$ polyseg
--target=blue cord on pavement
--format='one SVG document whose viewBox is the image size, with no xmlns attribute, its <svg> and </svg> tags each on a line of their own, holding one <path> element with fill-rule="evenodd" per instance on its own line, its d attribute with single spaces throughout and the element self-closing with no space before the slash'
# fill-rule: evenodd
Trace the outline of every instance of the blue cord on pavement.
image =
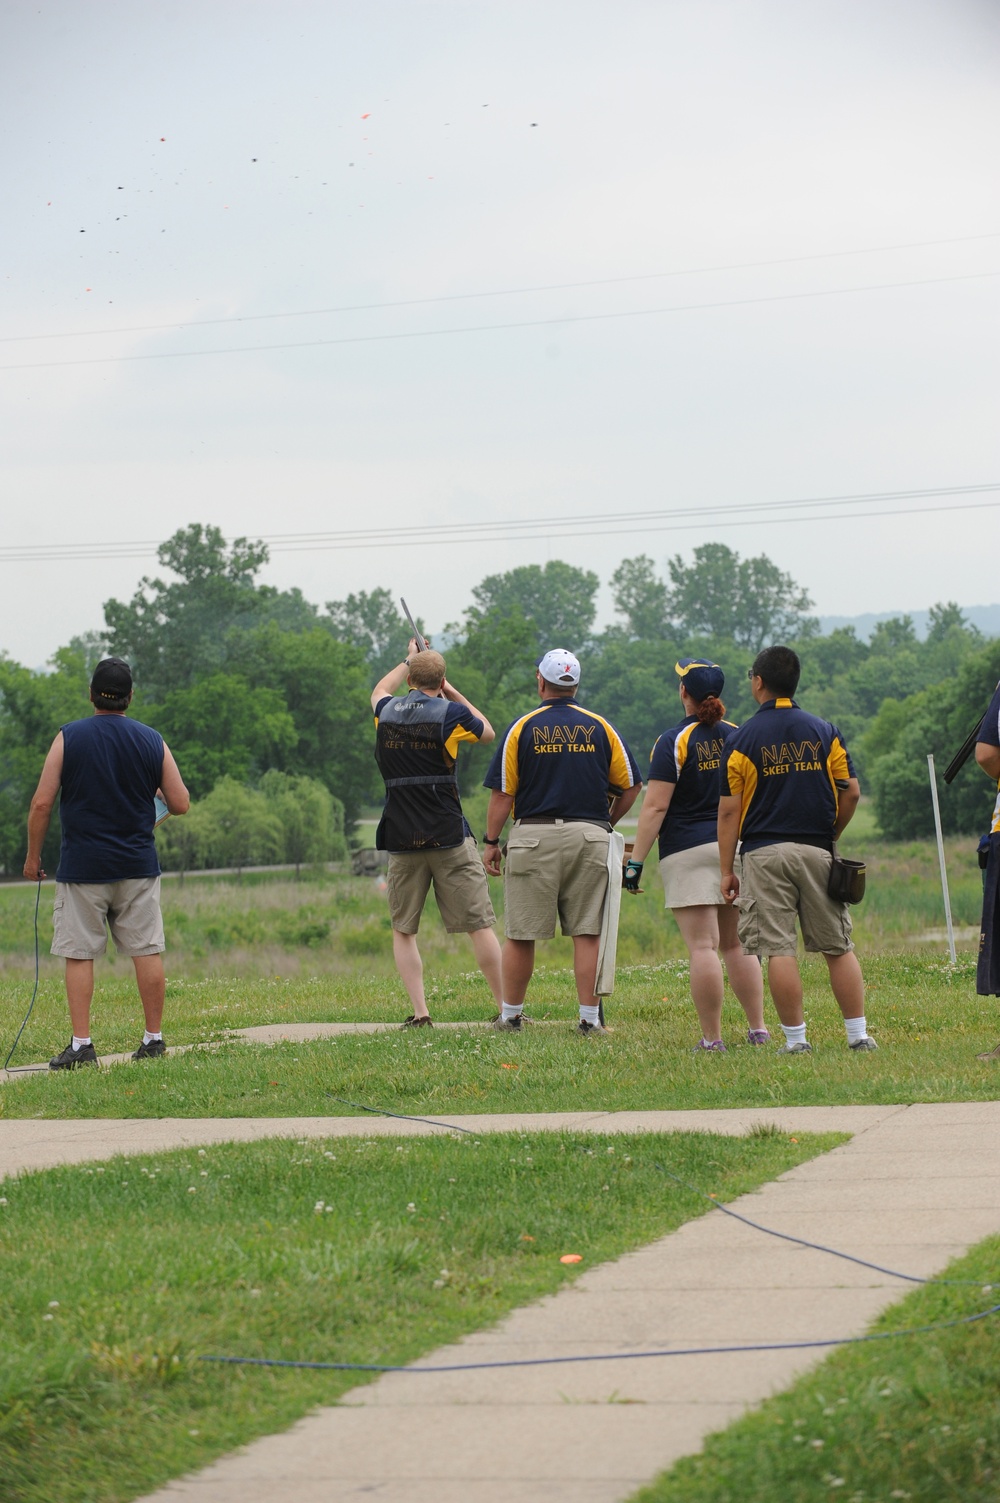
<svg viewBox="0 0 1000 1503">
<path fill-rule="evenodd" d="M 743 1353 L 820 1348 L 874 1342 L 935 1332 L 977 1322 L 1000 1312 L 1000 1304 L 977 1313 L 947 1321 L 894 1331 L 850 1337 L 709 1347 L 700 1347 L 533 1358 L 512 1359 L 427 1366 L 328 1362 L 210 1355 L 198 1357 L 200 1361 L 237 1365 L 381 1373 L 436 1374 L 482 1370 L 671 1357 Z"/>
<path fill-rule="evenodd" d="M 425 1118 L 396 1113 L 385 1109 L 372 1107 L 359 1103 L 352 1102 L 325 1092 L 326 1097 L 340 1104 L 349 1106 L 358 1110 L 399 1120 L 406 1120 L 444 1128 L 452 1132 L 463 1132 L 475 1136 L 474 1131 L 458 1125 Z"/>
<path fill-rule="evenodd" d="M 919 1285 L 942 1285 L 983 1287 L 981 1280 L 955 1280 L 909 1275 L 811 1241 L 764 1226 L 722 1204 L 712 1196 L 683 1180 L 659 1164 L 654 1163 L 654 1167 L 694 1194 L 709 1200 L 714 1208 L 752 1228 L 771 1236 L 854 1263 L 860 1266 Z"/>
</svg>

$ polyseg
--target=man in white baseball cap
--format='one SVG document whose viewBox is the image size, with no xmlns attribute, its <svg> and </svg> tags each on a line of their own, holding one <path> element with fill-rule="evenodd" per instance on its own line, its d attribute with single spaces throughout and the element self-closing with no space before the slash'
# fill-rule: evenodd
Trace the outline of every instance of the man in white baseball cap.
<svg viewBox="0 0 1000 1503">
<path fill-rule="evenodd" d="M 483 863 L 491 875 L 501 872 L 500 835 L 509 816 L 515 821 L 507 843 L 504 882 L 506 940 L 503 952 L 503 1004 L 495 1027 L 516 1032 L 521 1028 L 524 999 L 534 966 L 535 941 L 554 936 L 557 917 L 563 933 L 573 937 L 575 974 L 580 1010 L 579 1032 L 585 1036 L 604 1032 L 596 988 L 600 937 L 609 877 L 608 853 L 612 826 L 630 808 L 642 786 L 637 764 L 624 740 L 608 721 L 576 703 L 581 671 L 577 656 L 563 648 L 546 651 L 537 666 L 538 707 L 515 720 L 500 740 L 484 782 L 491 791 Z"/>
</svg>

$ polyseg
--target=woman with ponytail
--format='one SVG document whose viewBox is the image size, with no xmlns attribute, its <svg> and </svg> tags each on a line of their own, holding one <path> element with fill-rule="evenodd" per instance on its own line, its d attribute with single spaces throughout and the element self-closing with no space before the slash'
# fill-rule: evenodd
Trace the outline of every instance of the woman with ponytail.
<svg viewBox="0 0 1000 1503">
<path fill-rule="evenodd" d="M 684 657 L 676 665 L 684 720 L 661 734 L 652 750 L 650 772 L 631 857 L 626 865 L 625 887 L 638 893 L 643 861 L 657 838 L 666 907 L 671 908 L 690 956 L 690 989 L 703 1034 L 695 1050 L 725 1053 L 721 1032 L 724 964 L 732 988 L 746 1015 L 748 1043 L 763 1045 L 771 1039 L 763 1017 L 763 982 L 760 961 L 743 953 L 737 935 L 737 912 L 726 904 L 721 892 L 717 821 L 721 751 L 727 734 L 736 727 L 724 719 L 726 709 L 720 698 L 725 678 L 720 667 L 703 659 Z"/>
</svg>

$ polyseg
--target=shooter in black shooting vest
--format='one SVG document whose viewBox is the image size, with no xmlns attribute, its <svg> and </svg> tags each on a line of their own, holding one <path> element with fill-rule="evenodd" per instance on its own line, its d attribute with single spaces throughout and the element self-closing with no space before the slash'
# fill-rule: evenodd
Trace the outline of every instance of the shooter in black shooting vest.
<svg viewBox="0 0 1000 1503">
<path fill-rule="evenodd" d="M 371 696 L 377 732 L 375 757 L 386 787 L 385 809 L 376 834 L 376 848 L 389 852 L 387 882 L 395 961 L 413 1010 L 403 1027 L 431 1026 L 424 990 L 422 962 L 416 940 L 420 918 L 431 883 L 445 929 L 450 933 L 469 933 L 477 962 L 500 1009 L 501 997 L 501 949 L 494 930 L 496 920 L 475 839 L 463 815 L 455 772 L 458 748 L 462 742 L 492 742 L 496 734 L 486 718 L 447 682 L 444 657 L 411 641 L 407 659 L 380 679 Z M 396 694 L 405 683 L 410 690 L 404 697 Z"/>
</svg>

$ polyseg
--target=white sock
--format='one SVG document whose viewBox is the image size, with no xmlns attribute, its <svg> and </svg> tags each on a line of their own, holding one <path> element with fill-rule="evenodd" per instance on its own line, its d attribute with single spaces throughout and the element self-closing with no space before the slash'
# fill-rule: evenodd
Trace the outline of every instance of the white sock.
<svg viewBox="0 0 1000 1503">
<path fill-rule="evenodd" d="M 781 1025 L 788 1045 L 799 1042 L 803 1043 L 806 1042 L 806 1026 L 804 1022 L 800 1025 Z"/>
<path fill-rule="evenodd" d="M 501 1006 L 501 1019 L 505 1021 L 520 1017 L 523 1011 L 523 1004 L 510 1004 L 504 1001 Z"/>
<path fill-rule="evenodd" d="M 598 1026 L 600 1021 L 599 1014 L 600 1011 L 599 1004 L 593 1005 L 586 1005 L 580 1004 L 579 1010 L 580 1016 L 580 1020 L 588 1023 L 594 1026 Z"/>
<path fill-rule="evenodd" d="M 162 1041 L 162 1032 L 153 1033 L 147 1030 L 145 1030 L 143 1038 L 143 1044 L 147 1045 L 154 1041 Z"/>
<path fill-rule="evenodd" d="M 72 1037 L 72 1048 L 77 1051 L 86 1046 L 90 1045 L 92 1041 L 91 1036 L 81 1037 L 74 1035 Z"/>
<path fill-rule="evenodd" d="M 848 1044 L 852 1044 L 867 1036 L 866 1021 L 865 1016 L 854 1018 L 848 1018 L 844 1020 Z"/>
</svg>

